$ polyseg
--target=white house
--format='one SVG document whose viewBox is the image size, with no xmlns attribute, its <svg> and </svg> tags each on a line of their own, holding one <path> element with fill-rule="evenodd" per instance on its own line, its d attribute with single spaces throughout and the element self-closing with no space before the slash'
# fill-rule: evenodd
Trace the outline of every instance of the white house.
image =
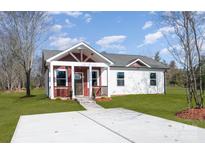
<svg viewBox="0 0 205 154">
<path fill-rule="evenodd" d="M 45 83 L 46 93 L 52 100 L 58 97 L 73 98 L 80 96 L 87 96 L 92 97 L 94 94 L 96 97 L 105 96 L 117 95 L 134 94 L 161 94 L 165 93 L 165 72 L 167 68 L 166 66 L 150 58 L 143 56 L 136 55 L 114 54 L 103 52 L 100 53 L 87 44 L 83 42 L 81 42 L 68 49 L 63 51 L 51 50 L 43 50 L 43 62 L 45 77 Z"/>
</svg>

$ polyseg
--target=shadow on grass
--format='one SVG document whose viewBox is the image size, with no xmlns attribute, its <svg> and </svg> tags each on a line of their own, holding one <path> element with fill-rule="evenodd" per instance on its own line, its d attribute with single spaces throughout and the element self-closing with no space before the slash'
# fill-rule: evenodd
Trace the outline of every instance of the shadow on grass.
<svg viewBox="0 0 205 154">
<path fill-rule="evenodd" d="M 35 97 L 37 96 L 35 95 L 31 95 L 29 96 L 21 96 L 20 99 L 30 98 Z"/>
<path fill-rule="evenodd" d="M 29 102 L 33 101 L 32 102 L 47 101 L 48 99 L 48 98 L 45 94 L 41 94 L 39 95 L 38 93 L 37 95 L 25 96 L 25 95 L 18 98 L 18 99 L 19 100 L 15 102 L 20 102 L 18 101 L 23 102 L 26 101 L 26 102 L 30 101 Z"/>
</svg>

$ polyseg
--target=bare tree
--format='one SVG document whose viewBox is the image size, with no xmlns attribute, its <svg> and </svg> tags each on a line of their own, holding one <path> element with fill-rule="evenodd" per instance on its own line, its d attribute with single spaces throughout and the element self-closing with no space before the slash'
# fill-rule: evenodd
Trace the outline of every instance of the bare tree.
<svg viewBox="0 0 205 154">
<path fill-rule="evenodd" d="M 32 67 L 34 56 L 36 50 L 42 42 L 42 35 L 47 29 L 48 21 L 48 17 L 46 12 L 34 12 L 28 11 L 30 12 L 4 12 L 0 14 L 1 18 L 0 23 L 0 31 L 4 31 L 2 32 L 5 33 L 10 36 L 10 42 L 15 45 L 13 45 L 11 50 L 13 55 L 14 55 L 20 65 L 22 66 L 25 73 L 26 79 L 26 95 L 30 97 L 30 79 Z"/>
<path fill-rule="evenodd" d="M 186 83 L 187 101 L 190 107 L 193 107 L 192 104 L 193 99 L 195 103 L 197 108 L 202 108 L 203 106 L 202 80 L 201 59 L 201 55 L 203 48 L 203 29 L 205 25 L 204 22 L 204 15 L 199 14 L 196 12 L 188 12 L 184 11 L 186 12 L 170 12 L 163 15 L 163 24 L 170 26 L 174 29 L 174 34 L 173 32 L 174 37 L 169 37 L 165 36 L 168 41 L 169 46 L 169 50 L 176 60 L 184 69 L 186 73 Z M 199 77 L 199 82 L 197 82 L 197 77 Z"/>
<path fill-rule="evenodd" d="M 3 88 L 6 89 L 11 90 L 16 86 L 14 85 L 17 79 L 17 77 L 16 73 L 15 73 L 18 68 L 17 67 L 16 68 L 17 64 L 16 60 L 11 51 L 12 45 L 10 41 L 10 37 L 7 35 L 0 35 L 0 59 L 1 73 L 2 77 L 6 83 Z"/>
<path fill-rule="evenodd" d="M 42 72 L 42 57 L 40 56 L 36 56 L 34 59 L 33 70 L 32 68 L 32 73 L 31 77 L 32 75 L 33 86 L 37 87 L 40 88 L 38 87 L 43 87 L 44 85 L 44 76 Z"/>
<path fill-rule="evenodd" d="M 184 79 L 185 78 L 184 71 L 178 68 L 175 61 L 174 60 L 170 61 L 170 62 L 168 66 L 170 68 L 167 71 L 166 76 L 166 80 L 170 86 L 174 86 L 176 85 L 182 87 L 184 87 L 185 86 Z"/>
<path fill-rule="evenodd" d="M 160 53 L 161 52 L 157 51 L 154 56 L 154 59 L 159 62 L 161 61 Z"/>
</svg>

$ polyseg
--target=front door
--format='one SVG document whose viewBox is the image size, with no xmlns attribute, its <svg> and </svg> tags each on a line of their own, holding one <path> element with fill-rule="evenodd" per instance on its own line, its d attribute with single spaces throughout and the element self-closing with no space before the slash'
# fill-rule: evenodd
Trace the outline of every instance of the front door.
<svg viewBox="0 0 205 154">
<path fill-rule="evenodd" d="M 76 85 L 74 85 L 75 89 L 75 95 L 83 95 L 83 73 L 81 72 L 76 72 L 75 75 L 75 80 L 74 84 Z"/>
</svg>

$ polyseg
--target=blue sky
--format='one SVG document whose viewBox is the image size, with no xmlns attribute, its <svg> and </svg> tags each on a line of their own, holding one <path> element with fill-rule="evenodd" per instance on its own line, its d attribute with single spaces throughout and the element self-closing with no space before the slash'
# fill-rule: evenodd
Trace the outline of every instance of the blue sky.
<svg viewBox="0 0 205 154">
<path fill-rule="evenodd" d="M 167 45 L 165 40 L 163 37 L 162 32 L 170 33 L 173 30 L 169 27 L 163 27 L 159 25 L 160 19 L 157 12 L 152 12 L 49 12 L 50 17 L 51 15 L 52 26 L 50 30 L 49 35 L 48 41 L 44 44 L 43 48 L 52 49 L 66 49 L 79 42 L 84 41 L 88 43 L 100 52 L 103 51 L 114 53 L 135 54 L 145 55 L 151 57 L 153 57 L 156 52 L 160 51 L 161 58 L 169 62 L 172 59 L 171 56 L 166 49 Z"/>
</svg>

